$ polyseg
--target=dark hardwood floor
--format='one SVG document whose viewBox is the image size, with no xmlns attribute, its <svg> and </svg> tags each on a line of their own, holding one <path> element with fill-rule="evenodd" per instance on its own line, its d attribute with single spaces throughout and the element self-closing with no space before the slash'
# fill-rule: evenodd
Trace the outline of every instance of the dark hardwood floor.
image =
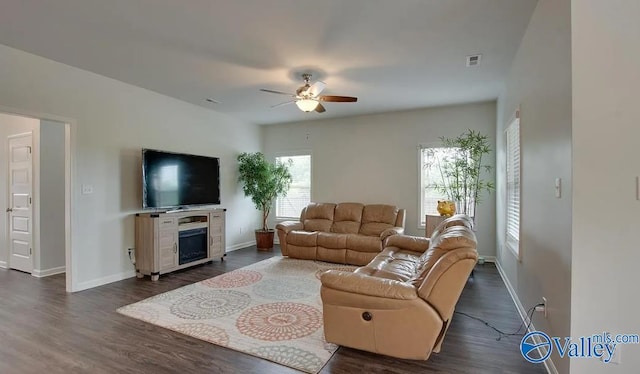
<svg viewBox="0 0 640 374">
<path fill-rule="evenodd" d="M 268 252 L 257 252 L 255 247 L 230 252 L 223 263 L 217 262 L 162 276 L 158 282 L 133 278 L 73 294 L 65 293 L 64 275 L 38 279 L 17 271 L 0 269 L 0 373 L 154 373 L 296 373 L 293 369 L 218 346 L 115 313 L 118 307 L 173 289 L 221 274 L 279 254 L 278 248 Z M 527 363 L 519 353 L 519 337 L 510 337 L 497 341 L 497 334 L 481 323 L 457 314 L 445 339 L 441 353 L 432 355 L 428 361 L 401 360 L 341 347 L 323 369 L 323 373 L 545 373 L 544 367 Z M 521 321 L 494 265 L 477 265 L 474 277 L 469 280 L 456 309 L 487 320 L 500 329 L 511 331 L 517 329 Z"/>
</svg>

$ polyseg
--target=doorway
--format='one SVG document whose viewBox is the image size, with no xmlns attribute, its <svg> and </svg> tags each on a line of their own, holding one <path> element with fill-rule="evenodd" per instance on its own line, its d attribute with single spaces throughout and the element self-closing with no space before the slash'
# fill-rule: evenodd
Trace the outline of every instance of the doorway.
<svg viewBox="0 0 640 374">
<path fill-rule="evenodd" d="M 0 251 L 0 266 L 29 273 L 36 277 L 44 277 L 62 273 L 66 273 L 67 292 L 71 289 L 70 267 L 70 125 L 66 123 L 0 112 L 0 129 L 3 163 L 0 174 L 0 201 L 4 206 L 6 213 L 0 220 L 3 230 L 0 240 L 6 250 Z"/>
</svg>

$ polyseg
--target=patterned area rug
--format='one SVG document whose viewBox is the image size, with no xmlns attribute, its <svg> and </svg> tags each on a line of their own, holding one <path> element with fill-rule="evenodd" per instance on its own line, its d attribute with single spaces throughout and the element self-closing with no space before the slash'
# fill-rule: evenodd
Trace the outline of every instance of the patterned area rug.
<svg viewBox="0 0 640 374">
<path fill-rule="evenodd" d="M 187 286 L 170 291 L 118 309 L 119 313 L 222 346 L 262 358 L 309 373 L 318 373 L 339 347 L 324 340 L 319 276 L 324 270 L 335 269 L 352 271 L 357 267 L 313 261 L 274 257 L 255 264 Z"/>
</svg>

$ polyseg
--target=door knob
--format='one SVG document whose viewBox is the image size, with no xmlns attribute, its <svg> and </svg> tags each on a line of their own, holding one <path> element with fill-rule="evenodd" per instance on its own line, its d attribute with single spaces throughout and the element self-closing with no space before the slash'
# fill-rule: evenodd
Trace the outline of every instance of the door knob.
<svg viewBox="0 0 640 374">
<path fill-rule="evenodd" d="M 8 208 L 7 207 L 6 212 L 11 212 L 14 210 L 12 208 Z"/>
</svg>

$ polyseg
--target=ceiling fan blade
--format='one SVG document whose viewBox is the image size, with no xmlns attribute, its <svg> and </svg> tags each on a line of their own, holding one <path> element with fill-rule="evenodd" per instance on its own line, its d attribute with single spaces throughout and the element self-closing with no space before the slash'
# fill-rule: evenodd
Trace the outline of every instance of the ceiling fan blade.
<svg viewBox="0 0 640 374">
<path fill-rule="evenodd" d="M 289 101 L 281 103 L 271 106 L 271 108 L 274 108 L 282 106 L 296 102 L 294 101 L 296 100 L 293 100 Z"/>
<path fill-rule="evenodd" d="M 313 97 L 315 97 L 319 95 L 326 87 L 326 83 L 325 83 L 321 81 L 318 81 L 311 85 L 307 91 L 307 94 L 309 94 Z"/>
<path fill-rule="evenodd" d="M 266 89 L 260 89 L 260 91 L 277 94 L 291 96 L 291 97 L 295 97 L 296 96 L 290 93 L 287 93 L 279 91 L 272 90 Z"/>
<path fill-rule="evenodd" d="M 321 104 L 319 102 L 315 110 L 316 112 L 321 113 L 325 112 L 326 110 L 324 106 Z"/>
<path fill-rule="evenodd" d="M 330 102 L 357 102 L 358 99 L 356 97 L 340 96 L 322 95 L 317 98 L 321 101 Z"/>
</svg>

